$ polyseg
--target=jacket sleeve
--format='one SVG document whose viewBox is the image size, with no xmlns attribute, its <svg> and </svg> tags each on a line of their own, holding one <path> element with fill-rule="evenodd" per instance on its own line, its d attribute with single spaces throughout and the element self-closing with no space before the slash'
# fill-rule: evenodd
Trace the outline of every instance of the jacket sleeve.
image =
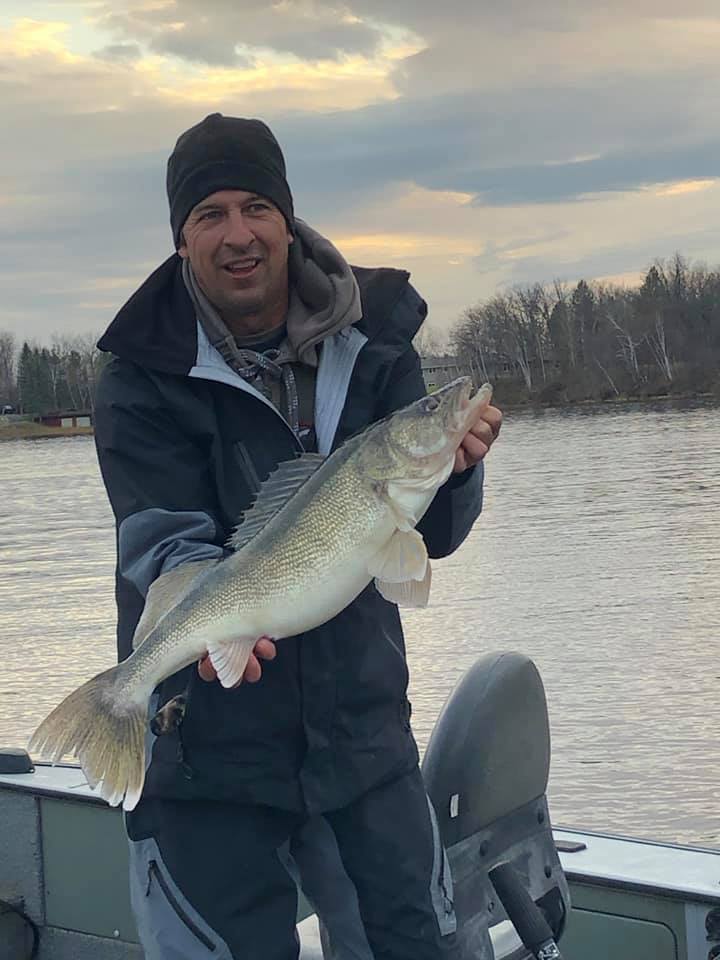
<svg viewBox="0 0 720 960">
<path fill-rule="evenodd" d="M 482 508 L 484 466 L 482 462 L 460 474 L 453 474 L 440 489 L 417 527 L 424 539 L 431 558 L 441 558 L 450 554 L 460 546 L 469 533 Z M 426 395 L 427 391 L 422 375 L 420 357 L 411 345 L 396 361 L 382 396 L 377 414 L 379 419 Z M 408 292 L 395 309 L 408 309 L 424 313 L 425 304 L 411 286 Z"/>
<path fill-rule="evenodd" d="M 103 371 L 97 393 L 95 413 L 95 438 L 100 468 L 117 524 L 117 548 L 118 578 L 130 584 L 143 599 L 151 583 L 161 574 L 187 561 L 222 557 L 223 528 L 216 518 L 217 508 L 212 499 L 213 486 L 208 470 L 209 457 L 203 453 L 200 442 L 188 436 L 164 405 L 157 389 L 144 370 L 123 361 L 113 360 Z"/>
</svg>

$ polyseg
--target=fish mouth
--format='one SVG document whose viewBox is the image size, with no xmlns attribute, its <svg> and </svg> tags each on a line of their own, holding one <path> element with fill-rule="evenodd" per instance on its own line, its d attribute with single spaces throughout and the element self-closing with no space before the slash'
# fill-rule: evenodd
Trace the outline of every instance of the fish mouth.
<svg viewBox="0 0 720 960">
<path fill-rule="evenodd" d="M 473 407 L 473 402 L 477 398 L 480 391 L 475 392 L 473 397 L 473 383 L 470 377 L 466 376 L 462 376 L 444 386 L 435 392 L 434 396 L 448 403 L 453 414 L 465 413 L 469 407 Z"/>
<path fill-rule="evenodd" d="M 462 403 L 466 403 L 469 401 L 473 391 L 473 386 L 471 378 L 467 376 L 461 376 L 434 391 L 433 396 L 438 399 L 445 402 L 449 401 L 454 407 Z"/>
<path fill-rule="evenodd" d="M 456 438 L 465 434 L 477 417 L 477 411 L 487 406 L 492 394 L 492 387 L 486 383 L 475 392 L 472 379 L 468 376 L 461 376 L 417 401 L 418 407 L 425 414 L 431 414 L 448 437 Z"/>
<path fill-rule="evenodd" d="M 475 418 L 476 411 L 489 403 L 493 391 L 489 384 L 484 384 L 475 391 L 471 377 L 465 376 L 458 378 L 436 392 L 435 397 L 445 393 L 444 399 L 449 403 L 451 416 L 458 430 L 465 431 Z"/>
<path fill-rule="evenodd" d="M 461 408 L 465 408 L 472 402 L 473 396 L 473 383 L 470 377 L 459 378 L 458 389 L 458 395 L 460 406 Z M 477 392 L 475 392 L 475 396 L 477 396 Z"/>
</svg>

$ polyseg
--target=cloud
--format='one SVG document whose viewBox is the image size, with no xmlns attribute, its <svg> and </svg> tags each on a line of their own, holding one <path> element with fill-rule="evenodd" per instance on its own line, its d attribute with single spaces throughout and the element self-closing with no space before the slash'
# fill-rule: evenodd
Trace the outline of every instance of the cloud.
<svg viewBox="0 0 720 960">
<path fill-rule="evenodd" d="M 361 192 L 384 183 L 411 181 L 428 189 L 458 192 L 476 197 L 479 204 L 552 203 L 602 192 L 640 189 L 651 183 L 710 178 L 717 174 L 718 138 L 709 123 L 705 137 L 682 112 L 682 103 L 699 78 L 673 78 L 672 84 L 657 76 L 626 97 L 624 106 L 610 111 L 601 91 L 582 86 L 570 92 L 549 88 L 507 91 L 490 104 L 468 103 L 468 98 L 404 99 L 401 110 L 396 102 L 372 105 L 349 113 L 328 117 L 283 118 L 283 127 L 294 172 L 304 184 L 317 179 L 315 171 L 323 169 L 322 188 L 335 192 Z M 677 108 L 678 119 L 669 128 L 666 113 Z M 664 110 L 652 108 L 660 91 Z M 564 154 L 571 158 L 567 162 L 547 159 Z M 588 158 L 578 162 L 575 152 L 584 153 Z M 622 85 L 610 94 L 620 96 Z M 554 108 L 543 110 L 543 104 L 554 104 Z"/>
<path fill-rule="evenodd" d="M 444 326 L 468 304 L 506 284 L 565 277 L 631 274 L 673 250 L 720 260 L 716 230 L 720 201 L 715 103 L 720 91 L 717 51 L 720 29 L 716 5 L 688 0 L 679 12 L 668 0 L 605 3 L 515 0 L 459 0 L 439 5 L 433 0 L 316 0 L 312 2 L 125 0 L 19 5 L 18 12 L 37 11 L 0 29 L 0 95 L 3 105 L 3 167 L 0 173 L 0 275 L 5 302 L 0 324 L 40 337 L 45 330 L 100 327 L 171 248 L 164 185 L 165 161 L 179 133 L 213 110 L 267 119 L 283 145 L 298 212 L 324 231 L 356 262 L 408 267 L 430 304 L 434 322 Z M 40 20 L 39 11 L 52 6 L 53 20 Z"/>
<path fill-rule="evenodd" d="M 156 53 L 169 54 L 193 61 L 225 66 L 237 65 L 241 58 L 240 50 L 260 49 L 292 54 L 300 59 L 337 59 L 344 55 L 361 54 L 371 56 L 377 51 L 382 39 L 381 30 L 351 14 L 349 5 L 329 2 L 285 2 L 268 3 L 263 0 L 246 0 L 241 4 L 219 0 L 205 0 L 201 5 L 191 0 L 175 0 L 171 3 L 129 4 L 116 3 L 104 5 L 96 20 L 97 26 L 119 36 L 141 41 Z"/>
<path fill-rule="evenodd" d="M 27 57 L 39 52 L 52 53 L 64 60 L 69 61 L 73 59 L 63 41 L 63 35 L 68 31 L 68 25 L 61 21 L 38 21 L 31 18 L 22 17 L 15 20 L 11 36 L 13 51 L 17 56 Z"/>
<path fill-rule="evenodd" d="M 118 61 L 124 63 L 140 59 L 142 55 L 142 51 L 140 47 L 137 43 L 120 43 L 107 45 L 94 52 L 98 58 L 113 61 Z"/>
<path fill-rule="evenodd" d="M 705 179 L 696 179 L 666 184 L 659 184 L 655 185 L 655 196 L 678 196 L 705 191 L 715 186 L 718 182 L 717 178 L 709 178 Z"/>
</svg>

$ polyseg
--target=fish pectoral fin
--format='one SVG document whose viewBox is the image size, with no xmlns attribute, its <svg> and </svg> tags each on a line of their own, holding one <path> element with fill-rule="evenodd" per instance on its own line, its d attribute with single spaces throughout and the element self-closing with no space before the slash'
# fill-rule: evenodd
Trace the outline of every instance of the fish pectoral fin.
<svg viewBox="0 0 720 960">
<path fill-rule="evenodd" d="M 396 530 L 380 552 L 374 556 L 368 565 L 368 572 L 379 581 L 390 583 L 402 583 L 409 580 L 422 581 L 425 576 L 429 560 L 425 543 L 420 533 L 415 530 Z"/>
<path fill-rule="evenodd" d="M 401 606 L 416 607 L 424 607 L 428 604 L 431 582 L 431 565 L 429 559 L 426 564 L 425 574 L 422 580 L 413 579 L 402 582 L 389 582 L 376 579 L 375 583 L 379 593 L 387 600 Z"/>
<path fill-rule="evenodd" d="M 208 642 L 208 653 L 212 664 L 223 687 L 228 688 L 235 686 L 242 678 L 251 653 L 259 637 L 239 637 Z"/>
<path fill-rule="evenodd" d="M 424 540 L 418 531 L 398 529 L 369 565 L 369 571 L 375 579 L 377 589 L 385 599 L 403 606 L 421 607 L 426 606 L 428 602 L 431 580 L 431 568 Z"/>
</svg>

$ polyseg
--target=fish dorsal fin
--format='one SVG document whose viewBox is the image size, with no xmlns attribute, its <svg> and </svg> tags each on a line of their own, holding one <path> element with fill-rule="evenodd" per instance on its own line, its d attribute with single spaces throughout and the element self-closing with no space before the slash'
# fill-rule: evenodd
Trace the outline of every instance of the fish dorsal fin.
<svg viewBox="0 0 720 960">
<path fill-rule="evenodd" d="M 137 649 L 146 639 L 162 618 L 187 592 L 196 577 L 219 562 L 216 558 L 211 558 L 184 563 L 161 575 L 153 582 L 148 590 L 144 607 L 133 637 L 133 649 Z"/>
<path fill-rule="evenodd" d="M 281 463 L 278 467 L 261 486 L 252 507 L 244 512 L 242 521 L 236 528 L 227 542 L 227 546 L 238 551 L 256 536 L 324 462 L 325 457 L 319 454 L 307 453 L 295 459 Z"/>
</svg>

